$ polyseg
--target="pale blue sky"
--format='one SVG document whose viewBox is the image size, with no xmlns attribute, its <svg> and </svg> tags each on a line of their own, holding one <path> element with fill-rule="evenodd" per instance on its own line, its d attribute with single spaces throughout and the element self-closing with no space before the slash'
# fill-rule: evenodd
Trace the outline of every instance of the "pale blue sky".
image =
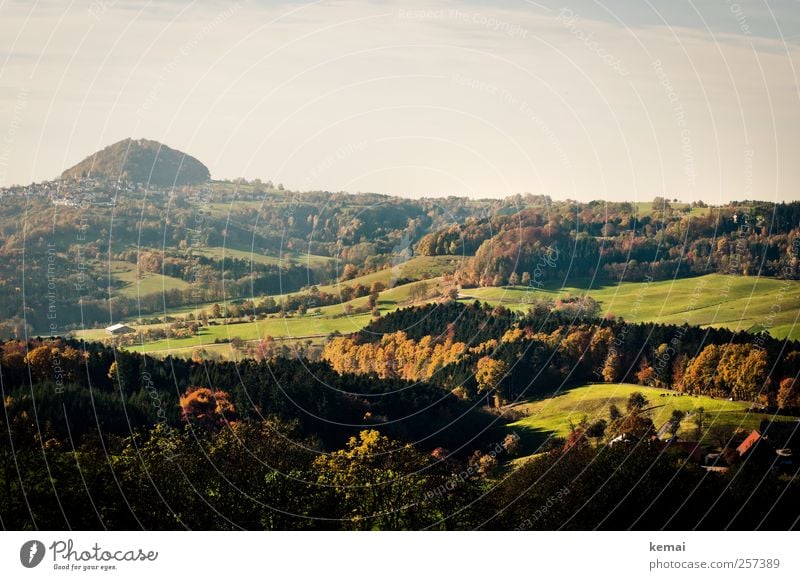
<svg viewBox="0 0 800 580">
<path fill-rule="evenodd" d="M 193 154 L 209 166 L 213 177 L 261 177 L 293 188 L 380 192 L 412 196 L 441 195 L 500 196 L 520 192 L 545 193 L 557 198 L 646 200 L 663 194 L 687 200 L 798 199 L 800 134 L 800 5 L 798 1 L 657 0 L 643 1 L 363 2 L 132 2 L 98 0 L 69 6 L 59 2 L 0 2 L 0 186 L 49 179 L 96 149 L 128 136 L 152 138 Z"/>
</svg>

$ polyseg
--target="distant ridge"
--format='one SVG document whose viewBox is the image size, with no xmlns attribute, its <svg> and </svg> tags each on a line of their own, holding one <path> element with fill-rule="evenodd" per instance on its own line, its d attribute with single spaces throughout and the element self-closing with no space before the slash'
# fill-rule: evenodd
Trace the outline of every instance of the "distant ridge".
<svg viewBox="0 0 800 580">
<path fill-rule="evenodd" d="M 194 157 L 152 140 L 127 138 L 94 153 L 61 174 L 61 179 L 78 179 L 88 177 L 115 181 L 119 179 L 139 183 L 148 183 L 152 185 L 165 187 L 205 182 L 211 177 L 207 167 Z"/>
</svg>

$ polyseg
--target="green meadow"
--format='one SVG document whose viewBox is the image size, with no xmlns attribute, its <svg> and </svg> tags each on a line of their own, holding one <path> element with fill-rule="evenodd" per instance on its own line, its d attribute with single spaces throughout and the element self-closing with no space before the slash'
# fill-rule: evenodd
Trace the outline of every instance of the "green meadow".
<svg viewBox="0 0 800 580">
<path fill-rule="evenodd" d="M 599 302 L 604 315 L 612 314 L 631 322 L 652 322 L 720 327 L 751 332 L 766 330 L 778 338 L 800 339 L 800 325 L 797 320 L 800 313 L 800 281 L 791 281 L 768 278 L 730 276 L 719 274 L 709 274 L 703 276 L 654 282 L 626 282 L 606 285 L 588 281 L 572 281 L 563 287 L 530 288 L 526 287 L 480 288 L 463 290 L 464 299 L 479 299 L 517 309 L 527 309 L 527 303 L 536 298 L 557 299 L 568 295 L 575 296 L 587 294 Z"/>
<path fill-rule="evenodd" d="M 115 293 L 121 296 L 129 298 L 153 294 L 160 294 L 171 289 L 184 289 L 190 287 L 188 283 L 180 279 L 149 272 L 137 272 L 137 265 L 122 261 L 111 261 L 109 267 L 112 278 L 125 284 Z"/>
<path fill-rule="evenodd" d="M 526 416 L 508 426 L 519 434 L 528 447 L 538 445 L 549 435 L 563 437 L 568 434 L 570 421 L 577 425 L 584 416 L 591 422 L 602 418 L 608 420 L 609 406 L 613 403 L 624 413 L 628 397 L 635 392 L 643 393 L 649 402 L 649 415 L 656 429 L 662 428 L 675 409 L 688 413 L 677 435 L 684 440 L 694 440 L 696 426 L 693 420 L 699 407 L 704 408 L 705 438 L 712 436 L 715 431 L 740 429 L 749 431 L 758 427 L 763 418 L 772 418 L 779 420 L 795 420 L 791 417 L 777 416 L 750 411 L 751 403 L 703 396 L 681 396 L 675 391 L 622 383 L 591 383 L 557 391 L 543 398 L 513 405 L 513 410 Z"/>
<path fill-rule="evenodd" d="M 304 315 L 293 314 L 282 317 L 276 315 L 251 322 L 226 323 L 221 318 L 213 321 L 217 323 L 200 329 L 199 334 L 188 338 L 160 340 L 126 348 L 133 351 L 166 354 L 172 353 L 190 355 L 193 347 L 213 345 L 215 340 L 227 340 L 238 338 L 247 341 L 259 340 L 267 336 L 296 338 L 321 337 L 337 331 L 344 334 L 358 331 L 368 324 L 372 317 L 371 313 L 354 313 L 367 306 L 369 298 L 364 296 L 344 303 L 313 309 Z M 412 296 L 416 287 L 423 285 L 429 290 L 434 288 L 440 282 L 441 278 L 434 278 L 429 280 L 414 282 L 388 289 L 380 293 L 377 304 L 378 310 L 383 314 L 390 312 L 405 304 L 411 304 Z M 107 339 L 109 334 L 103 329 L 89 329 L 73 333 L 77 337 L 89 341 Z M 151 328 L 163 328 L 167 324 L 161 323 L 150 325 L 134 325 L 139 331 Z M 351 308 L 351 314 L 346 313 Z"/>
<path fill-rule="evenodd" d="M 330 257 L 298 252 L 288 252 L 279 257 L 262 254 L 256 251 L 243 250 L 226 247 L 218 246 L 216 247 L 205 247 L 193 249 L 193 253 L 218 260 L 228 259 L 229 260 L 238 260 L 265 265 L 285 265 L 294 264 L 302 266 L 306 266 L 313 269 L 324 266 L 334 260 Z"/>
<path fill-rule="evenodd" d="M 572 281 L 563 287 L 489 287 L 462 290 L 461 300 L 470 301 L 476 299 L 522 311 L 526 310 L 532 300 L 544 298 L 555 299 L 586 294 L 598 301 L 604 315 L 612 315 L 630 322 L 652 322 L 720 327 L 749 332 L 767 331 L 777 338 L 800 339 L 800 282 L 761 278 L 709 274 L 699 277 L 653 282 L 625 282 L 618 284 L 605 284 L 583 280 Z M 268 335 L 275 337 L 316 337 L 334 332 L 349 333 L 362 329 L 372 319 L 369 313 L 352 313 L 366 307 L 369 298 L 365 296 L 345 303 L 314 309 L 303 315 L 295 314 L 281 318 L 276 316 L 253 322 L 226 324 L 224 320 L 218 320 L 218 325 L 202 329 L 199 335 L 190 338 L 162 340 L 131 348 L 136 351 L 165 353 L 173 349 L 187 349 L 237 337 L 245 341 L 258 339 Z M 344 286 L 371 285 L 377 281 L 388 286 L 400 279 L 414 279 L 419 281 L 388 288 L 379 294 L 378 309 L 383 314 L 411 304 L 427 291 L 432 293 L 441 282 L 441 275 L 454 269 L 461 258 L 418 256 L 393 268 L 382 270 L 339 283 L 318 286 L 322 292 L 335 294 Z M 119 292 L 129 297 L 187 286 L 185 282 L 155 274 L 146 274 L 137 280 L 134 266 L 123 262 L 112 262 L 112 276 L 129 283 Z M 244 259 L 256 259 L 256 254 L 224 248 L 208 248 L 207 251 Z M 76 336 L 89 340 L 99 340 L 108 336 L 101 328 L 75 332 Z M 211 307 L 211 303 L 169 310 L 166 314 L 179 316 Z M 316 255 L 317 264 L 331 259 Z M 149 328 L 129 319 L 139 330 Z M 291 295 L 285 294 L 274 296 L 277 301 Z M 275 259 L 259 255 L 258 260 Z"/>
</svg>

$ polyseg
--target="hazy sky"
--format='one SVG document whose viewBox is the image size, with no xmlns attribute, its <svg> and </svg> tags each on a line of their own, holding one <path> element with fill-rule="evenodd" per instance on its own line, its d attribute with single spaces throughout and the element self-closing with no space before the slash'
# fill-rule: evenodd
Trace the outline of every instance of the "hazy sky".
<svg viewBox="0 0 800 580">
<path fill-rule="evenodd" d="M 139 2 L 99 0 L 92 3 L 0 0 L 0 186 L 48 179 L 102 146 L 130 136 L 154 139 L 194 155 L 208 165 L 214 178 L 257 177 L 298 189 L 372 191 L 413 196 L 436 195 L 500 196 L 520 192 L 546 193 L 556 198 L 648 200 L 657 195 L 714 202 L 732 199 L 800 199 L 800 0 L 695 0 L 436 2 L 323 1 L 319 2 Z"/>
</svg>

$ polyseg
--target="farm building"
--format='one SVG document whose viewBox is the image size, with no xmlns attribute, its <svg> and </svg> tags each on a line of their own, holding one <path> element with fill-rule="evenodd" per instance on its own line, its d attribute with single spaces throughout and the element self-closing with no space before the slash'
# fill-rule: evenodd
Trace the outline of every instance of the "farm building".
<svg viewBox="0 0 800 580">
<path fill-rule="evenodd" d="M 108 333 L 112 335 L 119 335 L 128 334 L 136 331 L 132 327 L 120 323 L 104 328 Z"/>
</svg>

